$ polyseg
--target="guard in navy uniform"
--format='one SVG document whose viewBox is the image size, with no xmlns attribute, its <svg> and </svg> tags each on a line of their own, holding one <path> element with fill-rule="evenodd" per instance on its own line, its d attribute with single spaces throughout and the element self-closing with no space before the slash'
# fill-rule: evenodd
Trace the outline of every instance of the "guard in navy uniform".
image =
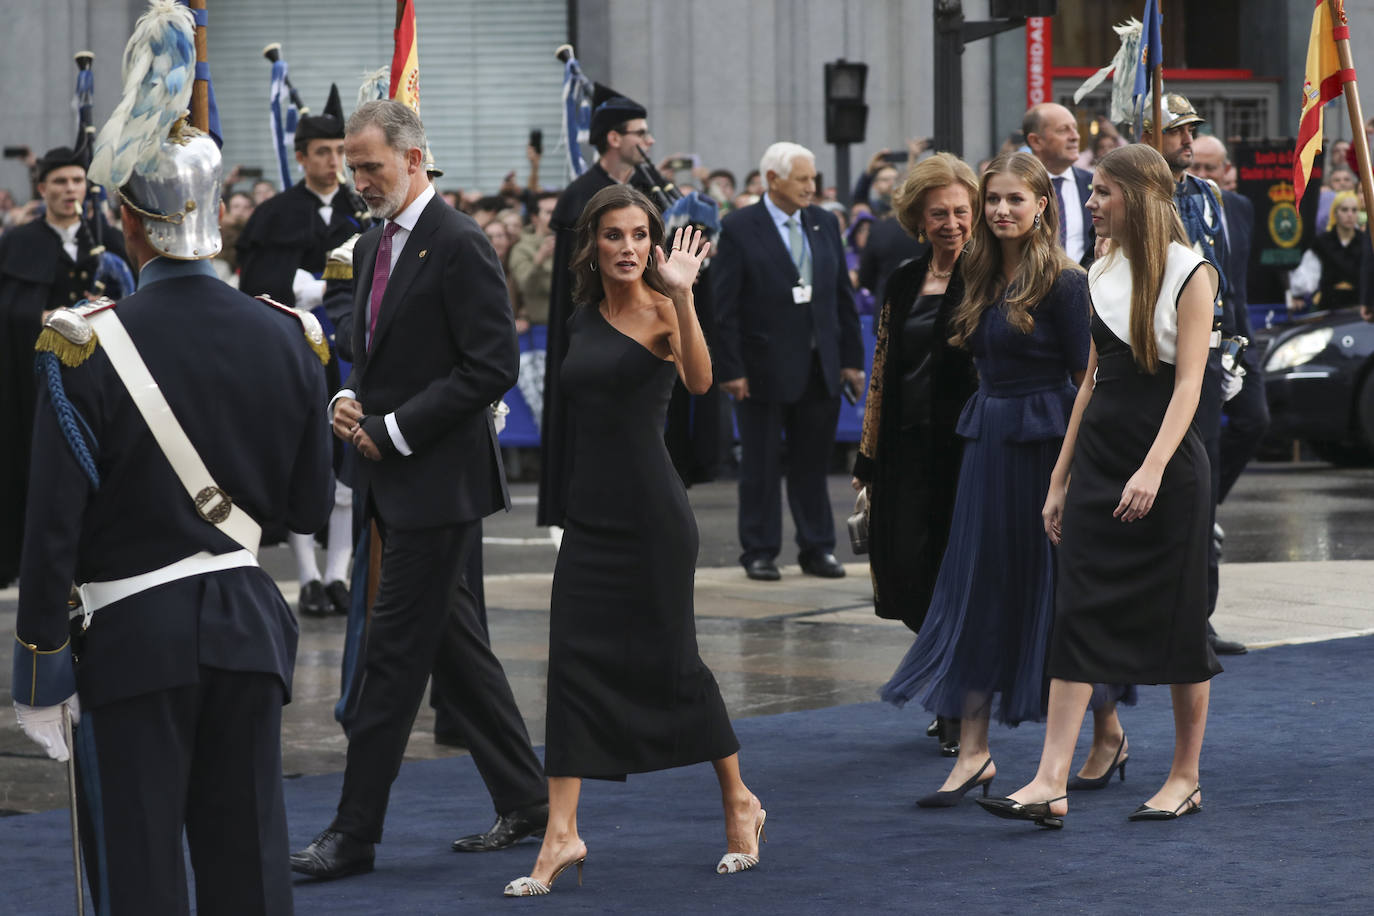
<svg viewBox="0 0 1374 916">
<path fill-rule="evenodd" d="M 343 158 L 344 120 L 337 87 L 333 85 L 322 115 L 302 117 L 295 133 L 295 158 L 305 174 L 300 182 L 258 205 L 239 238 L 237 248 L 241 267 L 239 289 L 251 295 L 264 294 L 280 302 L 311 312 L 324 319 L 326 334 L 334 344 L 335 336 L 322 307 L 326 289 L 325 272 L 329 253 L 371 226 L 362 202 L 340 180 Z M 296 560 L 301 588 L 299 611 L 306 616 L 349 613 L 348 563 L 352 552 L 352 489 L 340 483 L 335 490 L 335 507 L 328 524 L 325 570 L 321 572 L 315 556 L 314 533 L 291 533 L 286 536 Z M 330 390 L 336 390 L 341 383 L 335 359 L 327 371 Z"/>
<path fill-rule="evenodd" d="M 1238 326 L 1236 289 L 1230 275 L 1233 271 L 1224 225 L 1220 189 L 1213 183 L 1186 172 L 1193 162 L 1192 143 L 1196 126 L 1204 121 L 1185 96 L 1168 92 L 1161 101 L 1162 151 L 1177 182 L 1174 198 L 1183 226 L 1193 246 L 1218 272 L 1220 281 L 1212 343 L 1196 416 L 1212 470 L 1210 517 L 1214 528 L 1216 505 L 1221 483 L 1220 422 L 1223 403 L 1236 395 L 1243 387 L 1245 371 L 1239 362 L 1223 359 L 1223 350 L 1241 335 L 1239 328 L 1248 325 L 1248 319 Z M 1219 546 L 1214 538 L 1209 543 L 1209 584 L 1210 612 L 1215 610 L 1219 589 Z M 1209 641 L 1216 654 L 1243 654 L 1247 651 L 1243 643 L 1219 638 L 1209 624 Z M 1142 140 L 1153 142 L 1152 117 L 1145 116 Z M 1153 111 L 1152 98 L 1146 97 L 1145 111 Z"/>
<path fill-rule="evenodd" d="M 0 450 L 0 588 L 17 578 L 27 488 L 28 444 L 31 435 L 35 387 L 32 352 L 46 313 L 56 308 L 73 305 L 98 289 L 97 275 L 102 248 L 94 246 L 91 228 L 81 217 L 87 187 L 84 155 L 69 148 L 61 147 L 49 150 L 38 163 L 38 191 L 44 203 L 43 217 L 0 234 L 0 372 L 0 420 L 13 447 Z M 123 257 L 123 242 L 107 224 L 102 234 L 107 249 Z"/>
<path fill-rule="evenodd" d="M 117 304 L 102 299 L 52 313 L 38 339 L 38 393 L 12 683 L 21 728 L 57 760 L 69 758 L 63 715 L 74 721 L 82 842 L 91 893 L 101 914 L 176 914 L 190 911 L 181 842 L 184 829 L 194 870 L 198 913 L 283 914 L 292 912 L 280 751 L 281 706 L 289 699 L 298 632 L 290 609 L 256 558 L 257 539 L 265 525 L 313 531 L 324 523 L 330 507 L 323 334 L 310 316 L 248 297 L 219 281 L 205 259 L 217 255 L 221 157 L 214 141 L 198 130 L 145 115 L 164 106 L 175 117 L 186 108 L 192 80 L 148 79 L 134 72 L 131 88 L 185 84 L 185 91 L 169 98 L 138 98 L 144 118 L 107 124 L 97 146 L 91 177 L 118 191 L 128 252 L 142 268 L 138 291 Z M 193 23 L 184 7 L 159 3 L 140 22 L 127 59 L 160 62 L 132 45 L 140 41 L 191 48 Z M 75 581 L 84 611 L 69 623 L 68 599 Z"/>
</svg>

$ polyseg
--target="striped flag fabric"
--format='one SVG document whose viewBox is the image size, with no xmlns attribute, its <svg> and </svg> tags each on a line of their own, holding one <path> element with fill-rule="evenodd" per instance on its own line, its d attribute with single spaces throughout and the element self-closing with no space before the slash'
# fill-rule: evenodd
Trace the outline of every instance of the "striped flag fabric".
<svg viewBox="0 0 1374 916">
<path fill-rule="evenodd" d="M 394 52 L 390 70 L 391 78 L 389 90 L 390 98 L 406 105 L 418 114 L 420 110 L 419 105 L 418 45 L 416 39 L 416 21 L 413 0 L 397 0 L 397 23 L 394 33 Z"/>
<path fill-rule="evenodd" d="M 1146 101 L 1151 92 L 1153 70 L 1162 64 L 1162 42 L 1161 31 L 1162 15 L 1159 11 L 1156 0 L 1147 0 L 1143 14 L 1139 51 L 1133 79 L 1132 95 L 1135 103 L 1136 118 L 1135 123 L 1135 136 L 1140 137 L 1142 133 Z"/>
<path fill-rule="evenodd" d="M 1296 201 L 1300 203 L 1310 177 L 1314 160 L 1323 145 L 1323 106 L 1343 93 L 1344 84 L 1357 78 L 1354 69 L 1342 70 L 1336 42 L 1349 39 L 1349 30 L 1344 18 L 1343 0 L 1334 3 L 1339 21 L 1333 19 L 1330 5 L 1324 0 L 1316 0 L 1307 53 L 1301 115 L 1294 159 L 1294 184 Z"/>
<path fill-rule="evenodd" d="M 294 184 L 291 171 L 292 153 L 299 112 L 292 102 L 286 83 L 288 69 L 285 59 L 277 59 L 272 65 L 269 93 L 269 117 L 274 153 L 278 168 L 278 182 L 280 190 L 285 191 Z"/>
<path fill-rule="evenodd" d="M 579 176 L 587 169 L 587 163 L 581 149 L 589 143 L 589 133 L 592 110 L 593 84 L 582 72 L 576 58 L 570 55 L 566 61 L 562 94 L 563 98 L 563 144 L 567 152 L 569 171 L 573 177 Z"/>
</svg>

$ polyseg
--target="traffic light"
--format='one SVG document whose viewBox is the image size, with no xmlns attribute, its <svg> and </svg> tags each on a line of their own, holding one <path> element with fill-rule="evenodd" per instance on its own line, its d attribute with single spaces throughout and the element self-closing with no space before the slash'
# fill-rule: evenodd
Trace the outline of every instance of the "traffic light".
<svg viewBox="0 0 1374 916">
<path fill-rule="evenodd" d="M 825 142 L 833 144 L 846 144 L 861 143 L 865 140 L 868 106 L 863 102 L 868 68 L 866 64 L 847 62 L 843 58 L 824 65 L 825 93 Z"/>
</svg>

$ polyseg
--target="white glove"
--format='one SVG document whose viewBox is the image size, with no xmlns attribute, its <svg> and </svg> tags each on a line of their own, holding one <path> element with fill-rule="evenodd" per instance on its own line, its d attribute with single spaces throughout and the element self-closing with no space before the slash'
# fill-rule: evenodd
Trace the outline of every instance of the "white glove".
<svg viewBox="0 0 1374 916">
<path fill-rule="evenodd" d="M 1221 388 L 1224 402 L 1231 401 L 1242 389 L 1246 372 L 1244 366 L 1237 366 L 1234 371 L 1222 371 Z"/>
<path fill-rule="evenodd" d="M 321 279 L 316 279 L 310 273 L 298 268 L 295 273 L 292 284 L 296 307 L 308 311 L 312 310 L 322 304 L 325 287 L 325 281 Z"/>
<path fill-rule="evenodd" d="M 29 738 L 42 747 L 49 757 L 60 762 L 68 761 L 70 754 L 63 726 L 62 710 L 64 706 L 70 709 L 72 725 L 76 725 L 81 717 L 78 695 L 74 693 L 60 704 L 54 706 L 34 707 L 14 702 L 19 726 Z"/>
</svg>

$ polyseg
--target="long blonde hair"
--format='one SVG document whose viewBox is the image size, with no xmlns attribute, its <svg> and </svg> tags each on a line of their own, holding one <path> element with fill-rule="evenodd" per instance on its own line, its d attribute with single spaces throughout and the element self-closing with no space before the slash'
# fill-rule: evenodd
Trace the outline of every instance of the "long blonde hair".
<svg viewBox="0 0 1374 916">
<path fill-rule="evenodd" d="M 1096 169 L 1114 182 L 1121 190 L 1124 218 L 1111 224 L 1112 233 L 1106 257 L 1115 256 L 1119 250 L 1128 260 L 1131 273 L 1131 301 L 1129 325 L 1133 358 L 1139 367 L 1152 375 L 1157 369 L 1159 361 L 1154 331 L 1156 305 L 1162 288 L 1170 241 L 1191 246 L 1175 206 L 1173 175 L 1165 158 L 1150 145 L 1135 143 L 1111 151 L 1096 163 Z"/>
<path fill-rule="evenodd" d="M 978 327 L 982 314 L 1004 294 L 1007 321 L 1022 334 L 1030 334 L 1034 327 L 1033 309 L 1048 293 L 1062 271 L 1082 269 L 1071 261 L 1058 241 L 1059 220 L 1049 175 L 1038 159 L 1029 153 L 1013 152 L 1000 155 L 991 162 L 980 180 L 972 239 L 963 258 L 964 295 L 951 320 L 953 331 L 950 344 L 964 347 Z M 1021 257 L 1010 283 L 1003 282 L 1002 246 L 994 235 L 986 219 L 988 185 L 992 176 L 1008 174 L 1021 180 L 1035 198 L 1047 201 L 1038 224 L 1028 233 Z"/>
</svg>

